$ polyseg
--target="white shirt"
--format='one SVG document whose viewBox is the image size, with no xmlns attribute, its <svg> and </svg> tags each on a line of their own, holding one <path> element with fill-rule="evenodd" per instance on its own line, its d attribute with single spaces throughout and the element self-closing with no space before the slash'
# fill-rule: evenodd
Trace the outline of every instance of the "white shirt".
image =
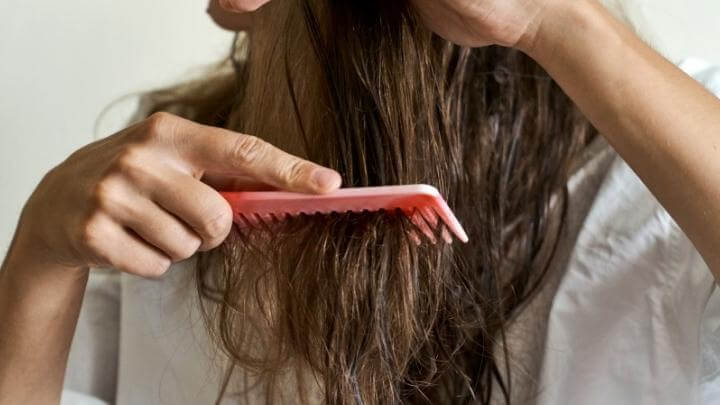
<svg viewBox="0 0 720 405">
<path fill-rule="evenodd" d="M 586 162 L 571 178 L 569 216 L 554 266 L 541 293 L 510 329 L 510 344 L 513 355 L 513 388 L 520 387 L 518 403 L 555 404 L 720 404 L 720 294 L 713 293 L 715 282 L 706 265 L 686 236 L 624 161 L 600 138 L 588 148 Z M 121 404 L 165 404 L 182 405 L 214 403 L 223 369 L 222 359 L 215 355 L 200 317 L 191 261 L 175 265 L 163 281 L 150 281 L 98 270 L 91 277 L 70 358 L 64 405 L 95 405 L 100 399 Z M 696 60 L 687 60 L 681 67 L 720 96 L 720 69 Z"/>
</svg>

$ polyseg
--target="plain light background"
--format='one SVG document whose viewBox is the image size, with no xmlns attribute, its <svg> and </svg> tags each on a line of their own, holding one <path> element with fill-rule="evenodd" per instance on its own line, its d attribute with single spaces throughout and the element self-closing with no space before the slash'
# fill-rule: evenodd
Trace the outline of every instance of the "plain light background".
<svg viewBox="0 0 720 405">
<path fill-rule="evenodd" d="M 27 0 L 0 2 L 0 259 L 5 255 L 23 204 L 44 174 L 67 157 L 71 152 L 93 140 L 95 123 L 103 110 L 124 95 L 174 83 L 199 72 L 201 67 L 219 60 L 227 54 L 232 36 L 215 27 L 205 13 L 205 0 Z M 720 64 L 720 0 L 607 0 L 616 8 L 625 12 L 629 20 L 647 41 L 674 62 L 691 55 Z M 131 112 L 134 104 L 122 103 L 102 121 L 100 137 L 118 129 Z"/>
</svg>

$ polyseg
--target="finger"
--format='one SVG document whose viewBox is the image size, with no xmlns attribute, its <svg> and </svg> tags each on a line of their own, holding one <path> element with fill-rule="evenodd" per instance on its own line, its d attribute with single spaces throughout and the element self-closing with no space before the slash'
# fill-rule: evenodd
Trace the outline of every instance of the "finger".
<svg viewBox="0 0 720 405">
<path fill-rule="evenodd" d="M 189 161 L 204 172 L 208 172 L 236 177 L 248 177 L 262 183 L 290 191 L 313 193 L 324 193 L 336 190 L 341 184 L 341 177 L 337 172 L 287 153 L 256 137 L 237 133 L 223 129 L 204 126 L 185 120 L 181 126 L 176 127 L 174 144 Z"/>
<path fill-rule="evenodd" d="M 160 207 L 154 202 L 136 193 L 127 198 L 129 202 L 112 214 L 121 225 L 132 230 L 146 242 L 163 252 L 175 263 L 189 258 L 195 254 L 202 244 L 202 239 L 184 223 L 176 217 Z"/>
<path fill-rule="evenodd" d="M 233 215 L 230 205 L 220 194 L 209 186 L 190 176 L 177 172 L 172 172 L 164 176 L 152 190 L 148 190 L 150 198 L 158 205 L 187 224 L 202 241 L 199 250 L 204 251 L 217 247 L 226 239 L 232 227 Z"/>
<path fill-rule="evenodd" d="M 116 222 L 110 217 L 106 215 L 98 215 L 86 225 L 82 238 L 85 243 L 84 248 L 93 262 L 101 266 L 108 266 L 127 273 L 149 278 L 156 278 L 162 276 L 168 269 L 171 263 L 171 259 L 136 236 Z"/>
<path fill-rule="evenodd" d="M 255 181 L 251 179 L 240 177 L 231 177 L 220 175 L 207 174 L 201 178 L 203 183 L 207 184 L 214 189 L 220 191 L 278 191 L 277 187 L 272 186 Z"/>
</svg>

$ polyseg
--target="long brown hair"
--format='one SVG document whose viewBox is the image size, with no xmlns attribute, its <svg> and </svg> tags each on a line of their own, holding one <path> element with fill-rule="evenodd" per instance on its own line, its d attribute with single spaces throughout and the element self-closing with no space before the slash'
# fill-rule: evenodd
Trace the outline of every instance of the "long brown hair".
<svg viewBox="0 0 720 405">
<path fill-rule="evenodd" d="M 533 60 L 518 51 L 500 47 L 469 49 L 452 45 L 424 29 L 407 1 L 363 0 L 296 0 L 270 3 L 256 24 L 274 21 L 280 34 L 272 38 L 251 34 L 249 40 L 237 40 L 245 59 L 234 64 L 234 72 L 193 86 L 190 90 L 155 93 L 155 110 L 175 110 L 198 121 L 266 137 L 278 146 L 340 171 L 347 187 L 424 183 L 437 186 L 470 234 L 469 244 L 434 245 L 428 241 L 417 246 L 408 235 L 414 225 L 397 213 L 345 213 L 301 216 L 272 227 L 243 232 L 236 229 L 222 247 L 199 258 L 197 279 L 210 332 L 231 361 L 223 394 L 232 392 L 231 375 L 238 370 L 252 378 L 244 390 L 260 389 L 263 400 L 284 402 L 281 392 L 293 384 L 293 402 L 319 401 L 330 404 L 438 403 L 490 403 L 495 388 L 510 403 L 511 374 L 497 356 L 508 325 L 537 288 L 552 256 L 539 253 L 557 240 L 549 224 L 556 213 L 563 222 L 568 172 L 575 157 L 596 132 L 559 87 Z M 312 51 L 300 59 L 298 50 L 305 40 Z M 277 121 L 287 122 L 283 134 L 277 131 Z"/>
</svg>

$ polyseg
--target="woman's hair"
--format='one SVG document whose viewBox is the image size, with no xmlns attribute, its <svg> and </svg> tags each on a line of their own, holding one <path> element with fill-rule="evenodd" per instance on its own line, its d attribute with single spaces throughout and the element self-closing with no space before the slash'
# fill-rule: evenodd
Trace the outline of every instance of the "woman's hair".
<svg viewBox="0 0 720 405">
<path fill-rule="evenodd" d="M 287 402 L 282 395 L 294 395 L 292 402 L 320 402 L 332 404 L 441 403 L 488 403 L 494 395 L 510 403 L 511 377 L 504 340 L 506 328 L 535 292 L 548 266 L 561 227 L 550 225 L 554 217 L 562 223 L 567 197 L 566 184 L 572 162 L 596 132 L 559 87 L 533 60 L 516 50 L 493 46 L 474 50 L 455 46 L 425 30 L 407 0 L 293 0 L 271 3 L 261 11 L 253 33 L 236 41 L 234 71 L 191 86 L 154 93 L 155 110 L 173 110 L 205 124 L 227 127 L 270 139 L 274 144 L 341 172 L 346 187 L 425 183 L 437 186 L 470 235 L 470 243 L 450 245 L 412 242 L 412 223 L 398 212 L 371 212 L 300 216 L 278 224 L 246 231 L 235 229 L 222 247 L 199 257 L 197 279 L 209 330 L 231 362 L 222 394 L 251 391 L 268 402 Z M 276 36 L 257 33 L 272 22 Z M 246 376 L 245 380 L 232 382 L 233 374 Z"/>
</svg>

